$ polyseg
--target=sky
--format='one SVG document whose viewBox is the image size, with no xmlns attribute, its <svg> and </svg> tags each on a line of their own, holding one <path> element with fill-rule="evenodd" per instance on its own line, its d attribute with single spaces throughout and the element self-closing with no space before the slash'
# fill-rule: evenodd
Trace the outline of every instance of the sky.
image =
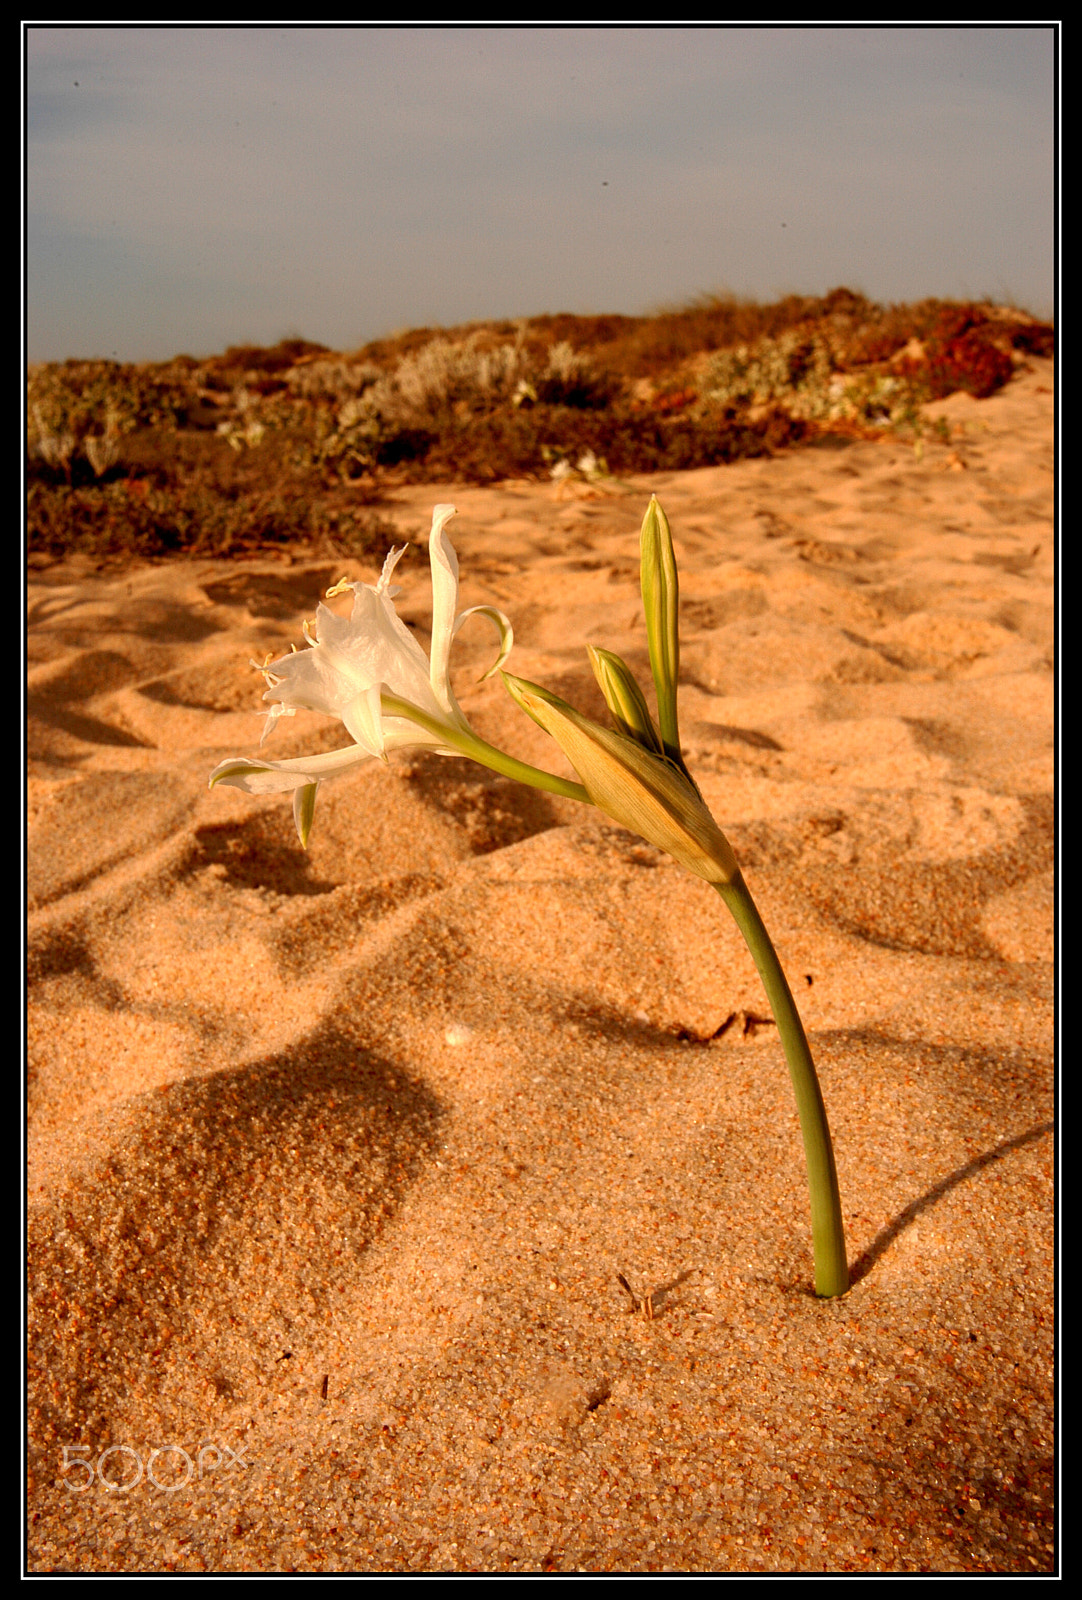
<svg viewBox="0 0 1082 1600">
<path fill-rule="evenodd" d="M 75 27 L 25 27 L 25 330 L 29 361 L 87 358 L 151 361 L 300 336 L 345 352 L 400 329 L 561 312 L 645 314 L 719 292 L 769 301 L 784 293 L 820 294 L 840 284 L 887 303 L 933 296 L 1007 300 L 1044 317 L 1053 313 L 1058 144 L 1054 27 Z"/>
</svg>

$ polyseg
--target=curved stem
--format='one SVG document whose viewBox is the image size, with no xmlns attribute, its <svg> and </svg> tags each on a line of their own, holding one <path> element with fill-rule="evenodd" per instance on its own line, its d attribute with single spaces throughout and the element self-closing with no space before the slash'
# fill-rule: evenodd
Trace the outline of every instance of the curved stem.
<svg viewBox="0 0 1082 1600">
<path fill-rule="evenodd" d="M 793 996 L 771 940 L 740 870 L 730 883 L 715 885 L 736 921 L 752 955 L 772 1008 L 785 1052 L 795 1096 L 805 1151 L 810 1197 L 816 1294 L 822 1297 L 840 1296 L 848 1290 L 848 1269 L 837 1174 L 826 1111 L 810 1048 Z"/>
<path fill-rule="evenodd" d="M 580 784 L 560 778 L 516 759 L 481 740 L 470 730 L 450 727 L 447 722 L 426 713 L 408 702 L 388 693 L 382 693 L 381 706 L 385 715 L 404 718 L 438 736 L 442 743 L 452 747 L 460 754 L 503 775 L 528 785 L 588 804 L 592 803 L 586 789 Z"/>
</svg>

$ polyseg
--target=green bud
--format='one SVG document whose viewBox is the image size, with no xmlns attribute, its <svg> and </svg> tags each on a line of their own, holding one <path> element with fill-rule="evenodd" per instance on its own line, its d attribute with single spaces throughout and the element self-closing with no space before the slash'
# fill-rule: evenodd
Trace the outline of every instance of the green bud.
<svg viewBox="0 0 1082 1600">
<path fill-rule="evenodd" d="M 615 653 L 601 648 L 589 646 L 588 652 L 596 679 L 620 732 L 660 756 L 664 754 L 662 744 L 652 719 L 644 696 L 628 665 Z"/>
<path fill-rule="evenodd" d="M 656 755 L 631 739 L 593 723 L 546 689 L 503 673 L 504 682 L 517 703 L 556 740 L 579 775 L 591 802 L 615 821 L 666 851 L 680 864 L 708 882 L 721 885 L 732 883 L 739 870 L 731 848 L 692 784 L 666 758 Z"/>
<path fill-rule="evenodd" d="M 677 718 L 677 689 L 679 666 L 678 577 L 670 527 L 656 496 L 652 496 L 640 533 L 641 589 L 651 666 L 656 690 L 660 731 L 665 753 L 683 769 Z"/>
</svg>

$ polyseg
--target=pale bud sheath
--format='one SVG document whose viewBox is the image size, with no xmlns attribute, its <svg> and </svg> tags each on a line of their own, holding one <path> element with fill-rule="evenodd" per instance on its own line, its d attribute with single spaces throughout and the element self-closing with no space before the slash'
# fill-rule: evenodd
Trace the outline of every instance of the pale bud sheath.
<svg viewBox="0 0 1082 1600">
<path fill-rule="evenodd" d="M 615 821 L 667 852 L 680 864 L 705 881 L 720 885 L 733 882 L 739 871 L 732 849 L 692 785 L 670 762 L 623 735 L 598 726 L 541 687 L 503 673 L 504 682 L 519 705 L 556 740 L 578 774 L 593 804 Z"/>
</svg>

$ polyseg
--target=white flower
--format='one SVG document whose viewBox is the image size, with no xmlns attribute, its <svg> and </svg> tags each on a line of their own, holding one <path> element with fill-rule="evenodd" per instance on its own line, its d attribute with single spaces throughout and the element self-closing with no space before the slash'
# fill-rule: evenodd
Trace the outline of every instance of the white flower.
<svg viewBox="0 0 1082 1600">
<path fill-rule="evenodd" d="M 294 816 L 302 844 L 307 844 L 318 784 L 367 759 L 406 747 L 425 747 L 446 755 L 474 755 L 478 743 L 454 695 L 448 678 L 451 639 L 469 616 L 479 612 L 496 622 L 501 638 L 500 654 L 487 677 L 501 666 L 513 645 L 510 620 L 495 608 L 477 605 L 457 615 L 458 561 L 444 529 L 456 508 L 445 504 L 434 509 L 429 545 L 433 599 L 431 655 L 430 660 L 395 611 L 393 601 L 399 591 L 389 580 L 406 546 L 390 551 L 376 586 L 343 580 L 328 592 L 328 599 L 351 588 L 355 599 L 348 620 L 319 604 L 313 637 L 305 623 L 306 650 L 296 651 L 261 668 L 269 686 L 263 698 L 272 703 L 261 745 L 281 717 L 307 708 L 340 718 L 355 744 L 329 753 L 278 762 L 241 758 L 224 761 L 212 772 L 209 784 L 224 783 L 252 793 L 294 792 Z"/>
</svg>

